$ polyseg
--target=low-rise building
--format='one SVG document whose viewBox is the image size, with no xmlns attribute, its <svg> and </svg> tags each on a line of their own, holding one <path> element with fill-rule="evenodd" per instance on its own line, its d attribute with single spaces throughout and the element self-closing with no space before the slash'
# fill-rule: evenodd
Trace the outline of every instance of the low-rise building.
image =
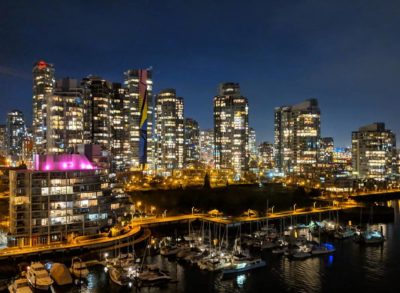
<svg viewBox="0 0 400 293">
<path fill-rule="evenodd" d="M 106 170 L 94 166 L 85 156 L 77 154 L 64 154 L 60 155 L 36 155 L 33 170 L 10 170 L 10 205 L 9 246 L 34 246 L 50 244 L 60 242 L 70 242 L 75 236 L 96 234 L 103 227 L 111 223 L 111 196 L 106 179 Z"/>
</svg>

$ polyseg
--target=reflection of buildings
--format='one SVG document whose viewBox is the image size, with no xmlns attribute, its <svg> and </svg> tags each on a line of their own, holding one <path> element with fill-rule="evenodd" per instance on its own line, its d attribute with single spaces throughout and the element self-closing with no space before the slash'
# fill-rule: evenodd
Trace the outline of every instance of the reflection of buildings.
<svg viewBox="0 0 400 293">
<path fill-rule="evenodd" d="M 156 170 L 159 172 L 170 175 L 173 170 L 180 169 L 183 167 L 184 148 L 184 105 L 182 97 L 177 97 L 175 89 L 166 89 L 159 93 L 156 100 L 155 113 L 155 119 L 156 123 L 155 128 L 156 150 Z"/>
<path fill-rule="evenodd" d="M 240 91 L 239 83 L 225 83 L 220 85 L 218 96 L 214 96 L 214 133 L 215 151 L 214 155 L 215 161 L 215 168 L 220 169 L 233 169 L 236 177 L 240 176 L 243 172 L 248 170 L 249 164 L 249 137 L 248 114 L 248 101 L 246 97 L 241 96 Z"/>
<path fill-rule="evenodd" d="M 7 114 L 6 130 L 5 139 L 5 143 L 7 151 L 7 154 L 11 161 L 13 165 L 15 165 L 23 159 L 23 144 L 24 140 L 27 136 L 27 130 L 23 115 L 21 111 L 17 110 L 13 110 Z"/>
<path fill-rule="evenodd" d="M 199 126 L 197 121 L 191 118 L 185 118 L 184 133 L 184 164 L 186 165 L 199 162 L 200 158 L 199 141 Z"/>
<path fill-rule="evenodd" d="M 393 163 L 395 155 L 395 150 L 396 142 L 395 135 L 390 130 L 385 129 L 385 123 L 374 123 L 360 128 L 352 133 L 352 151 L 353 173 L 357 178 L 366 179 L 384 180 L 390 175 L 394 174 L 394 168 Z"/>
<path fill-rule="evenodd" d="M 199 141 L 200 149 L 200 161 L 206 165 L 207 166 L 213 168 L 214 166 L 214 131 L 210 129 L 206 129 L 208 130 L 201 130 L 200 133 Z"/>
<path fill-rule="evenodd" d="M 310 99 L 293 106 L 284 106 L 275 109 L 275 138 L 276 160 L 277 168 L 286 175 L 294 175 L 309 178 L 313 178 L 315 174 L 319 153 L 320 131 L 320 111 L 317 99 Z"/>
<path fill-rule="evenodd" d="M 56 156 L 40 156 L 36 158 L 34 170 L 10 170 L 10 230 L 9 241 L 11 246 L 31 246 L 47 244 L 69 240 L 74 236 L 83 235 L 89 235 L 98 233 L 99 229 L 108 223 L 110 208 L 110 200 L 106 193 L 107 187 L 105 170 L 96 168 L 82 155 L 73 154 L 69 155 L 64 154 Z"/>
</svg>

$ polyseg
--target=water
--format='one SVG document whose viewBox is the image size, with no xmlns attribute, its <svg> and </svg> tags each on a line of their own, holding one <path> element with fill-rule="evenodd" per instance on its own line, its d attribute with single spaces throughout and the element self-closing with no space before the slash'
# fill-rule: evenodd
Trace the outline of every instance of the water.
<svg viewBox="0 0 400 293">
<path fill-rule="evenodd" d="M 172 278 L 176 278 L 179 282 L 175 284 L 170 284 L 160 288 L 144 288 L 139 292 L 291 292 L 400 292 L 400 241 L 399 202 L 396 200 L 395 204 L 391 203 L 395 212 L 394 222 L 381 224 L 386 240 L 382 246 L 361 246 L 350 239 L 339 241 L 332 241 L 336 248 L 336 252 L 331 255 L 320 256 L 302 260 L 292 260 L 266 252 L 260 256 L 267 261 L 267 266 L 245 274 L 237 275 L 228 279 L 222 279 L 220 274 L 202 271 L 189 265 L 181 264 L 159 255 L 146 258 L 148 263 L 157 263 L 161 268 L 169 271 Z M 111 282 L 101 266 L 92 267 L 88 281 L 80 286 L 74 286 L 63 288 L 55 286 L 55 292 L 136 292 L 135 289 L 123 290 Z"/>
</svg>

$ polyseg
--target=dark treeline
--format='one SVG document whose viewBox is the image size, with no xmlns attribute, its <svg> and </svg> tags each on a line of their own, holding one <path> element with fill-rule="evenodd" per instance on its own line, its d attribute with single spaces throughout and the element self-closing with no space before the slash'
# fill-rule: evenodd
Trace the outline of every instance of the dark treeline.
<svg viewBox="0 0 400 293">
<path fill-rule="evenodd" d="M 297 208 L 312 205 L 313 199 L 310 193 L 306 192 L 303 188 L 291 188 L 283 187 L 280 185 L 272 184 L 261 187 L 253 185 L 241 186 L 230 186 L 212 189 L 210 188 L 163 190 L 137 191 L 130 193 L 133 201 L 141 201 L 148 206 L 148 211 L 151 205 L 157 206 L 157 213 L 161 213 L 165 210 L 168 210 L 168 215 L 184 213 L 190 213 L 193 206 L 201 212 L 206 212 L 213 209 L 217 209 L 227 215 L 237 216 L 250 209 L 256 210 L 261 213 L 265 213 L 267 209 L 267 202 L 270 209 L 274 206 L 274 212 L 292 209 L 295 202 Z"/>
</svg>

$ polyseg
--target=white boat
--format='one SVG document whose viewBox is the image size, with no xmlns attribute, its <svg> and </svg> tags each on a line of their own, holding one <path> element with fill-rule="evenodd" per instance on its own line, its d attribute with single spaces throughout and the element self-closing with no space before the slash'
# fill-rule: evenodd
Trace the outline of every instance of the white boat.
<svg viewBox="0 0 400 293">
<path fill-rule="evenodd" d="M 352 237 L 356 234 L 355 230 L 349 227 L 345 228 L 347 229 L 342 229 L 335 231 L 334 236 L 337 239 L 344 239 Z"/>
<path fill-rule="evenodd" d="M 159 267 L 148 266 L 147 268 L 138 274 L 138 280 L 140 285 L 138 286 L 145 286 L 149 285 L 152 286 L 157 285 L 161 285 L 167 283 L 171 281 L 171 277 L 169 276 L 158 268 Z"/>
<path fill-rule="evenodd" d="M 132 285 L 132 280 L 128 275 L 123 268 L 119 267 L 110 267 L 108 270 L 109 276 L 112 281 L 120 286 L 126 287 L 127 286 L 131 287 Z"/>
<path fill-rule="evenodd" d="M 83 278 L 87 278 L 89 271 L 86 265 L 86 263 L 79 258 L 78 257 L 74 257 L 71 264 L 70 271 L 75 277 L 79 279 Z"/>
<path fill-rule="evenodd" d="M 47 291 L 53 283 L 53 281 L 50 277 L 49 274 L 43 265 L 39 262 L 32 262 L 30 266 L 27 267 L 27 278 L 32 287 L 36 289 L 43 290 Z"/>
<path fill-rule="evenodd" d="M 250 260 L 249 260 L 236 263 L 233 264 L 229 267 L 222 270 L 223 275 L 230 274 L 238 273 L 247 271 L 266 266 L 266 262 L 259 258 L 256 259 Z"/>
<path fill-rule="evenodd" d="M 385 239 L 382 232 L 375 230 L 368 230 L 366 231 L 361 233 L 360 235 L 360 239 L 361 243 L 368 244 L 381 244 L 383 243 Z"/>
<path fill-rule="evenodd" d="M 25 278 L 18 278 L 20 279 L 16 279 L 13 283 L 8 286 L 8 289 L 10 293 L 29 293 L 33 292 L 29 285 L 29 283 L 27 279 Z"/>
</svg>

